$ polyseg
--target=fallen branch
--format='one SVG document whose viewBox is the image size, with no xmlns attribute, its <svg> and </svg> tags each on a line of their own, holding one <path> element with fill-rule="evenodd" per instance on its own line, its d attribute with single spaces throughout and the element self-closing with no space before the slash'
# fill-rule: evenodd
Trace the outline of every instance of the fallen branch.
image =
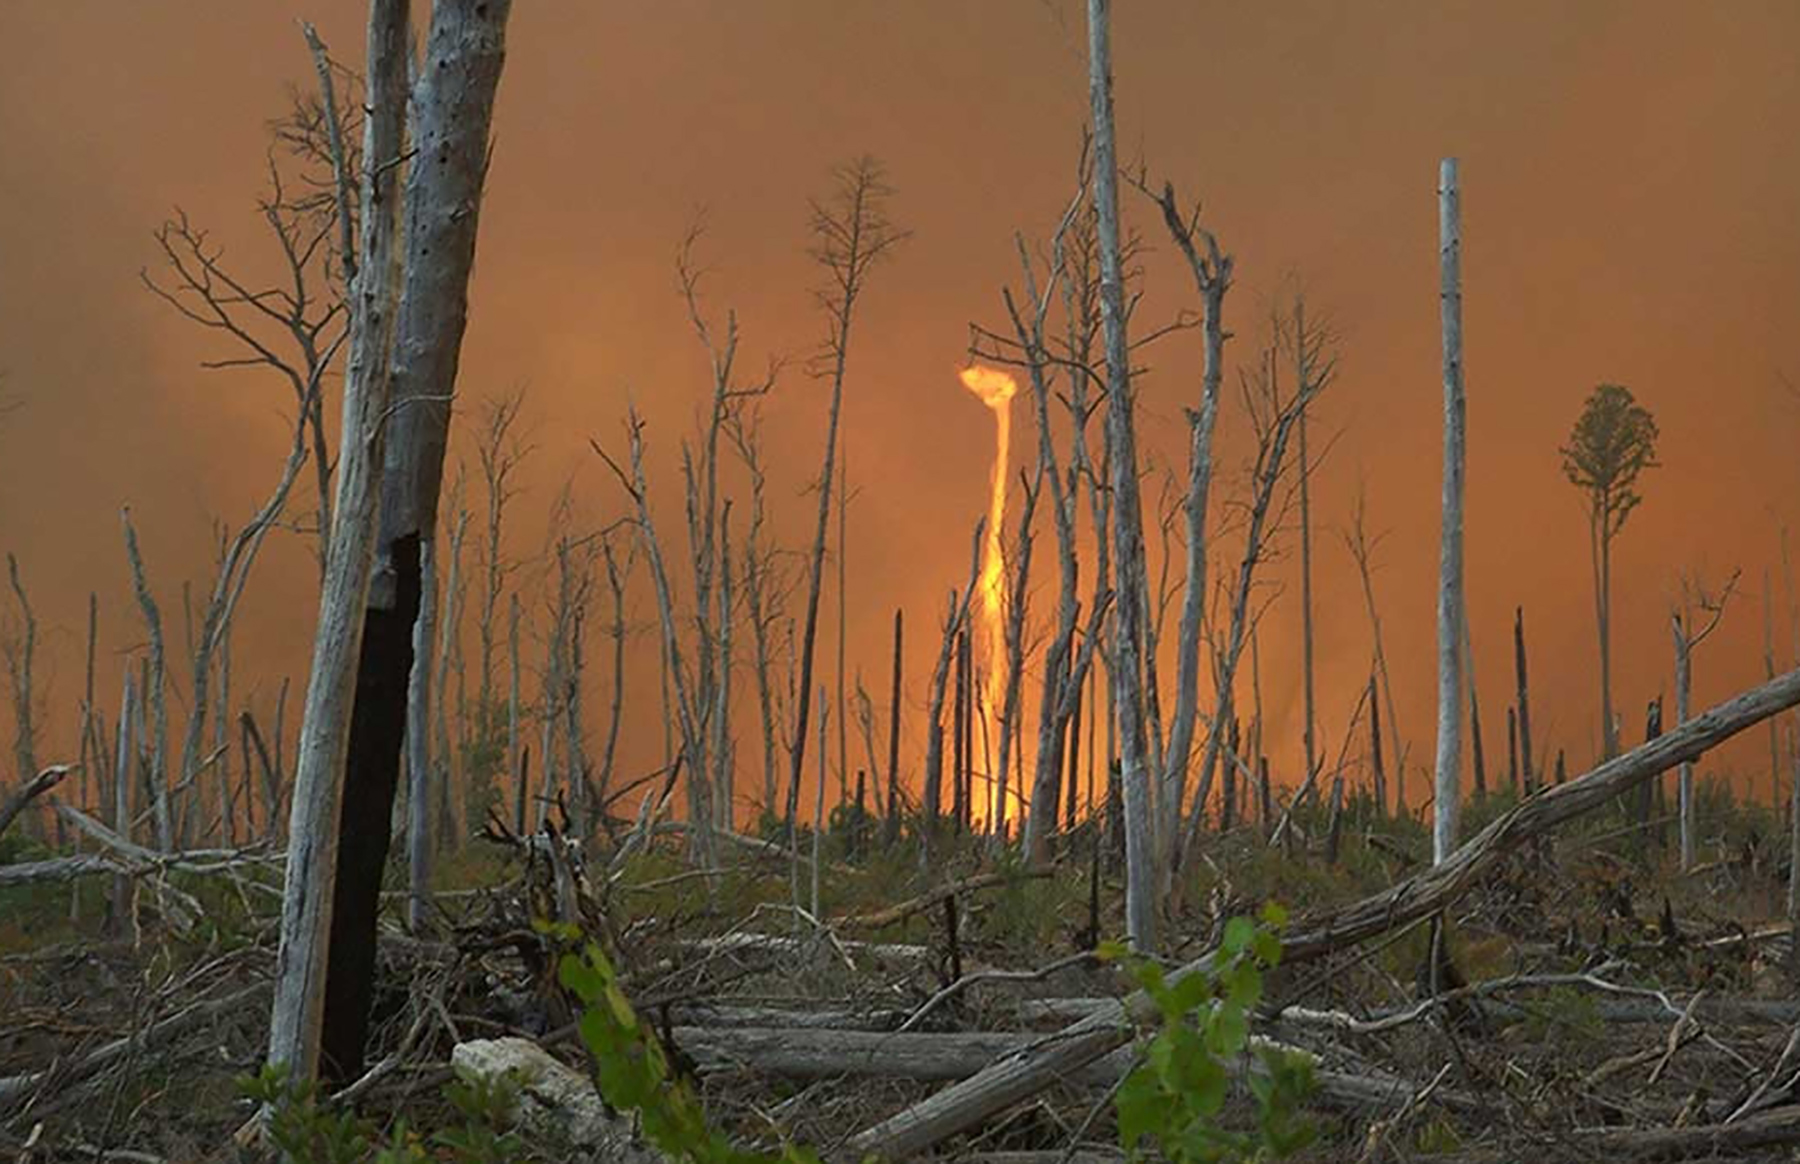
<svg viewBox="0 0 1800 1164">
<path fill-rule="evenodd" d="M 866 913 L 846 916 L 834 920 L 833 926 L 848 929 L 874 929 L 892 925 L 937 906 L 946 899 L 966 893 L 1013 883 L 1019 880 L 1051 877 L 1056 873 L 1056 866 L 1042 865 L 1019 870 L 986 872 L 945 884 L 895 905 Z"/>
<path fill-rule="evenodd" d="M 4 834 L 13 821 L 33 800 L 54 788 L 63 778 L 76 770 L 75 765 L 57 764 L 45 768 L 32 778 L 24 782 L 0 808 L 0 836 Z"/>
<path fill-rule="evenodd" d="M 940 990 L 912 1013 L 898 1029 L 908 1031 L 918 1026 L 931 1012 L 971 986 L 984 982 L 1023 982 L 1040 981 L 1058 971 L 1097 960 L 1097 955 L 1084 951 L 1052 962 L 1038 969 L 1029 971 L 985 970 L 966 974 Z"/>
<path fill-rule="evenodd" d="M 89 854 L 31 862 L 0 865 L 0 890 L 40 882 L 65 882 L 91 875 L 130 872 L 129 868 L 105 856 Z"/>
</svg>

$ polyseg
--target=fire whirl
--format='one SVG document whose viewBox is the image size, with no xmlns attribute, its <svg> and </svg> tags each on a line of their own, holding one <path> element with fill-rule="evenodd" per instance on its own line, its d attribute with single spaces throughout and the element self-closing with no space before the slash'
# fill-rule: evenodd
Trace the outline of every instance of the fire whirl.
<svg viewBox="0 0 1800 1164">
<path fill-rule="evenodd" d="M 995 423 L 995 452 L 990 476 L 991 496 L 979 584 L 988 667 L 982 702 L 990 715 L 1003 696 L 1005 660 L 1003 614 L 1005 583 L 1005 562 L 1002 535 L 1005 511 L 1010 432 L 1010 402 L 1018 390 L 1015 380 L 1004 371 L 973 365 L 958 372 L 962 384 L 993 412 Z"/>
</svg>

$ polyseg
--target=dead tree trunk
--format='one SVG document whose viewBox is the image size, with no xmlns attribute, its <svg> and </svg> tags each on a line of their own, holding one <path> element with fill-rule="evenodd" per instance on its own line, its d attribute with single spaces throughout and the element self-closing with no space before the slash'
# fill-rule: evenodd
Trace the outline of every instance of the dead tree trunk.
<svg viewBox="0 0 1800 1164">
<path fill-rule="evenodd" d="M 820 294 L 829 318 L 825 353 L 832 385 L 822 469 L 817 485 L 819 501 L 808 565 L 808 587 L 803 627 L 790 775 L 792 788 L 798 788 L 803 770 L 810 715 L 810 703 L 824 552 L 832 500 L 840 412 L 854 310 L 871 268 L 906 237 L 885 218 L 884 204 L 890 195 L 878 164 L 865 157 L 839 172 L 835 199 L 830 205 L 813 205 L 812 225 L 816 257 L 828 275 L 827 288 Z"/>
<path fill-rule="evenodd" d="M 883 836 L 884 846 L 891 846 L 898 840 L 900 823 L 899 792 L 900 721 L 902 682 L 903 634 L 903 609 L 895 608 L 892 671 L 890 689 L 886 811 Z"/>
<path fill-rule="evenodd" d="M 164 853 L 174 849 L 173 815 L 171 809 L 166 767 L 167 716 L 165 697 L 166 656 L 160 612 L 149 588 L 130 513 L 127 507 L 122 512 L 125 543 L 137 600 L 144 617 L 148 638 L 147 672 L 140 711 L 148 715 L 148 734 L 140 742 L 149 757 L 147 776 L 158 845 Z"/>
<path fill-rule="evenodd" d="M 1095 150 L 1094 192 L 1101 277 L 1100 300 L 1108 381 L 1107 443 L 1114 510 L 1111 533 L 1118 578 L 1112 683 L 1121 743 L 1121 778 L 1127 854 L 1126 936 L 1135 950 L 1150 952 L 1156 945 L 1156 886 L 1151 777 L 1146 767 L 1141 647 L 1144 623 L 1142 526 L 1120 240 L 1117 161 L 1114 139 L 1110 37 L 1110 0 L 1088 0 L 1089 82 Z"/>
<path fill-rule="evenodd" d="M 318 644 L 304 730 L 312 744 L 308 776 L 296 778 L 296 804 L 314 802 L 292 830 L 282 950 L 296 954 L 279 964 L 271 1060 L 289 1065 L 298 1080 L 311 1079 L 321 1017 L 327 1040 L 321 1050 L 334 1080 L 359 1074 L 373 988 L 376 911 L 403 737 L 413 628 L 419 608 L 419 551 L 435 530 L 450 412 L 464 328 L 494 101 L 501 72 L 510 0 L 436 0 L 416 91 L 405 97 L 406 24 L 404 6 L 378 2 L 371 21 L 370 112 L 366 119 L 364 208 L 364 235 L 357 279 L 352 354 L 357 408 L 344 427 L 368 446 L 364 465 L 340 467 L 339 515 Z M 408 169 L 402 239 L 396 251 L 394 171 L 409 108 L 414 162 Z M 339 539 L 355 543 L 355 551 L 337 555 Z M 354 488 L 341 482 L 354 471 L 362 476 Z M 393 299 L 391 327 L 380 303 Z M 392 276 L 402 255 L 397 296 Z"/>
<path fill-rule="evenodd" d="M 38 774 L 35 750 L 36 742 L 34 672 L 37 633 L 37 620 L 21 581 L 15 556 L 8 552 L 7 562 L 10 585 L 18 608 L 21 625 L 19 642 L 7 649 L 14 707 L 15 731 L 14 749 L 17 766 L 17 783 L 22 791 Z M 39 829 L 39 834 L 48 838 L 48 830 Z"/>
<path fill-rule="evenodd" d="M 1440 243 L 1440 303 L 1443 356 L 1444 408 L 1444 448 L 1438 612 L 1438 715 L 1433 814 L 1434 862 L 1443 862 L 1456 847 L 1461 742 L 1462 642 L 1464 620 L 1462 551 L 1464 452 L 1464 405 L 1460 265 L 1460 219 L 1457 159 L 1447 158 L 1441 162 L 1439 193 Z"/>
<path fill-rule="evenodd" d="M 810 900 L 811 916 L 815 923 L 822 922 L 823 916 L 821 896 L 822 839 L 825 827 L 824 811 L 827 776 L 827 729 L 830 709 L 825 688 L 821 685 L 819 695 L 820 699 L 818 765 L 818 779 L 815 797 L 815 810 L 811 841 Z"/>
<path fill-rule="evenodd" d="M 1198 786 L 1178 860 L 1183 865 L 1200 832 L 1222 752 L 1226 730 L 1234 713 L 1234 684 L 1248 632 L 1251 592 L 1255 571 L 1266 549 L 1265 539 L 1276 490 L 1283 473 L 1288 442 L 1305 408 L 1330 382 L 1335 368 L 1304 330 L 1300 330 L 1296 342 L 1315 353 L 1303 362 L 1311 369 L 1308 379 L 1296 386 L 1294 397 L 1284 402 L 1279 394 L 1273 350 L 1266 355 L 1261 380 L 1254 391 L 1245 392 L 1254 405 L 1260 396 L 1268 414 L 1259 420 L 1253 415 L 1258 434 L 1258 450 L 1252 476 L 1253 496 L 1243 555 L 1231 597 L 1230 627 L 1217 664 L 1217 703 L 1211 723 Z M 1309 781 L 1316 776 L 1316 769 L 1308 773 Z"/>
<path fill-rule="evenodd" d="M 1766 679 L 1773 679 L 1775 674 L 1773 603 L 1772 587 L 1769 572 L 1766 566 L 1763 573 L 1763 650 Z M 1770 773 L 1771 783 L 1771 805 L 1778 818 L 1785 802 L 1782 793 L 1781 761 L 1778 723 L 1772 720 L 1769 724 Z"/>
<path fill-rule="evenodd" d="M 1739 574 L 1734 573 L 1717 597 L 1710 596 L 1702 586 L 1683 578 L 1683 610 L 1671 613 L 1671 625 L 1675 657 L 1676 719 L 1678 724 L 1686 722 L 1690 709 L 1692 653 L 1717 628 L 1726 605 L 1735 589 Z M 1697 842 L 1692 761 L 1682 763 L 1678 777 L 1678 806 L 1681 868 L 1685 872 L 1693 867 Z M 1693 629 L 1695 605 L 1710 618 L 1697 630 Z"/>
<path fill-rule="evenodd" d="M 927 748 L 922 800 L 921 835 L 924 841 L 921 847 L 922 860 L 927 860 L 941 819 L 943 798 L 944 744 L 943 718 L 945 697 L 957 644 L 968 617 L 972 597 L 979 574 L 985 518 L 978 522 L 974 533 L 971 568 L 967 582 L 960 593 L 953 589 L 949 596 L 939 654 L 935 664 L 928 691 L 927 710 Z M 798 793 L 790 786 L 790 801 Z"/>
<path fill-rule="evenodd" d="M 1477 798 L 1484 798 L 1488 791 L 1479 705 L 1473 665 L 1471 634 L 1465 606 L 1463 613 L 1461 669 L 1464 683 L 1468 690 L 1469 706 L 1469 724 L 1474 784 L 1474 793 Z"/>
<path fill-rule="evenodd" d="M 307 425 L 303 416 L 297 421 L 292 446 L 280 476 L 267 501 L 234 536 L 222 554 L 214 587 L 205 609 L 198 643 L 192 644 L 193 660 L 190 712 L 184 738 L 179 783 L 193 795 L 202 765 L 206 719 L 209 712 L 209 686 L 218 656 L 227 643 L 233 616 L 266 533 L 279 518 L 291 488 L 307 456 Z M 308 399 L 321 388 L 315 382 L 307 387 Z M 225 727 L 225 708 L 220 708 L 219 727 Z"/>
<path fill-rule="evenodd" d="M 625 619 L 624 589 L 635 554 L 628 558 L 623 570 L 619 567 L 610 538 L 602 538 L 602 550 L 612 602 L 612 618 L 608 632 L 613 644 L 612 663 L 612 693 L 606 742 L 603 752 L 599 782 L 600 808 L 604 811 L 613 777 L 618 738 L 621 726 L 625 686 L 625 641 L 627 630 Z"/>
<path fill-rule="evenodd" d="M 482 574 L 477 615 L 478 666 L 475 734 L 478 742 L 476 752 L 483 767 L 479 779 L 492 779 L 493 740 L 498 728 L 498 702 L 495 695 L 494 661 L 496 652 L 496 620 L 508 568 L 504 558 L 503 541 L 507 506 L 517 492 L 511 481 L 526 453 L 514 433 L 523 402 L 522 392 L 482 402 L 476 450 L 485 492 L 485 527 L 481 544 Z"/>
<path fill-rule="evenodd" d="M 1079 743 L 1079 732 L 1064 733 L 1077 711 L 1085 675 L 1075 663 L 1079 610 L 1075 523 L 1085 416 L 1078 422 L 1066 478 L 1056 452 L 1049 412 L 1051 365 L 1044 328 L 1051 301 L 1059 286 L 1069 288 L 1065 254 L 1066 237 L 1082 206 L 1084 194 L 1078 193 L 1061 220 L 1052 241 L 1049 266 L 1041 288 L 1024 238 L 1016 236 L 1027 307 L 1023 312 L 1008 288 L 1002 293 L 1015 338 L 1008 341 L 978 330 L 977 341 L 984 336 L 998 349 L 1016 345 L 1017 359 L 1027 370 L 1038 433 L 1039 470 L 1048 480 L 1059 561 L 1058 613 L 1056 627 L 1045 647 L 1038 724 L 1036 761 L 1021 844 L 1029 859 L 1040 860 L 1049 836 L 1055 831 L 1065 738 Z M 1075 387 L 1069 400 L 1072 413 L 1084 410 L 1084 389 Z M 1071 805 L 1076 769 L 1074 755 L 1069 755 L 1068 776 Z"/>
<path fill-rule="evenodd" d="M 450 525 L 448 568 L 443 574 L 443 602 L 438 618 L 437 672 L 431 688 L 437 693 L 435 712 L 436 757 L 440 769 L 434 782 L 438 797 L 435 806 L 439 820 L 438 839 L 451 852 L 460 852 L 465 834 L 467 780 L 458 782 L 458 757 L 450 728 L 450 677 L 453 662 L 457 667 L 460 710 L 466 711 L 466 701 L 461 698 L 462 684 L 460 633 L 466 580 L 462 568 L 462 550 L 471 518 L 469 512 L 460 505 L 460 481 L 453 491 L 454 520 Z M 516 682 L 517 660 L 515 651 L 514 668 Z M 434 564 L 441 556 L 434 551 Z"/>
<path fill-rule="evenodd" d="M 1519 770 L 1519 752 L 1516 707 L 1511 706 L 1507 708 L 1507 751 L 1508 765 L 1507 771 L 1509 792 L 1516 797 L 1520 793 Z"/>
<path fill-rule="evenodd" d="M 773 684 L 774 664 L 769 642 L 769 628 L 775 615 L 774 600 L 773 554 L 763 541 L 766 475 L 761 464 L 759 417 L 753 411 L 748 417 L 738 412 L 727 432 L 738 451 L 751 482 L 751 517 L 746 535 L 741 578 L 750 625 L 762 745 L 762 806 L 765 813 L 774 814 L 778 809 L 777 742 L 779 733 Z"/>
<path fill-rule="evenodd" d="M 1530 721 L 1527 663 L 1522 610 L 1522 606 L 1515 609 L 1514 643 L 1515 648 L 1516 696 L 1518 746 L 1523 792 L 1528 795 L 1535 791 L 1537 781 L 1533 766 L 1533 757 Z M 1771 669 L 1770 678 L 1774 677 Z"/>
<path fill-rule="evenodd" d="M 411 669 L 412 626 L 418 616 L 418 553 L 435 534 L 456 376 L 464 330 L 494 103 L 504 59 L 504 38 L 511 0 L 436 0 L 411 107 L 414 162 L 408 169 L 403 239 L 404 268 L 394 319 L 391 370 L 394 431 L 385 454 L 375 571 L 367 603 L 346 775 L 340 877 L 333 912 L 331 962 L 327 983 L 325 1056 L 344 1079 L 359 1075 L 373 989 L 375 931 L 380 875 L 389 848 L 386 830 L 369 830 L 364 823 L 386 818 L 393 802 L 404 730 L 406 678 Z"/>
<path fill-rule="evenodd" d="M 521 805 L 524 798 L 517 796 L 516 790 L 522 783 L 524 713 L 522 696 L 521 629 L 522 604 L 516 589 L 509 594 L 507 639 L 508 659 L 508 718 L 506 779 L 514 782 L 515 798 Z M 496 780 L 493 786 L 498 800 L 505 795 L 506 780 Z M 522 808 L 518 832 L 523 835 Z"/>
<path fill-rule="evenodd" d="M 691 691 L 681 650 L 672 590 L 661 547 L 652 521 L 643 458 L 643 422 L 633 407 L 628 416 L 629 470 L 619 466 L 595 444 L 594 449 L 606 460 L 633 502 L 641 545 L 645 553 L 657 603 L 661 641 L 681 744 L 680 760 L 687 769 L 690 818 L 693 824 L 691 854 L 700 868 L 710 867 L 713 862 L 713 811 L 710 804 L 710 776 L 701 766 L 700 758 L 704 753 L 704 720 Z"/>
<path fill-rule="evenodd" d="M 136 751 L 132 728 L 135 719 L 134 696 L 131 667 L 127 665 L 122 683 L 120 711 L 115 742 L 116 750 L 113 773 L 113 831 L 127 844 L 131 843 L 133 834 L 132 773 Z M 133 882 L 130 876 L 121 873 L 113 879 L 110 901 L 109 931 L 116 937 L 124 937 L 132 927 Z"/>
<path fill-rule="evenodd" d="M 715 803 L 717 807 L 716 826 L 726 832 L 733 831 L 735 812 L 734 768 L 730 730 L 731 680 L 733 661 L 734 592 L 730 543 L 730 502 L 726 501 L 720 520 L 720 548 L 719 552 L 720 592 L 718 607 L 718 647 L 717 673 L 714 681 L 716 716 L 713 755 L 716 771 Z"/>
<path fill-rule="evenodd" d="M 1206 592 L 1207 515 L 1212 471 L 1212 447 L 1223 369 L 1223 301 L 1232 281 L 1233 258 L 1222 252 L 1213 233 L 1199 226 L 1199 210 L 1186 220 L 1180 215 L 1173 186 L 1166 183 L 1158 202 L 1167 228 L 1187 261 L 1203 304 L 1203 365 L 1199 408 L 1186 410 L 1190 437 L 1187 486 L 1183 504 L 1186 522 L 1186 570 L 1177 645 L 1177 692 L 1161 784 L 1164 851 L 1158 865 L 1170 876 L 1186 791 L 1198 711 L 1201 625 Z M 1311 752 L 1311 681 L 1308 667 L 1308 747 Z"/>
<path fill-rule="evenodd" d="M 1401 746 L 1390 678 L 1383 645 L 1381 622 L 1373 591 L 1371 556 L 1374 547 L 1366 532 L 1366 498 L 1360 488 L 1354 503 L 1352 526 L 1345 536 L 1345 542 L 1357 564 L 1372 634 L 1376 674 L 1380 681 L 1388 720 L 1388 744 L 1394 760 L 1393 809 L 1398 816 L 1407 816 L 1405 792 L 1405 751 Z"/>
<path fill-rule="evenodd" d="M 847 511 L 850 498 L 847 479 L 848 454 L 847 437 L 840 437 L 840 444 L 837 519 L 837 579 L 836 608 L 837 620 L 836 661 L 836 705 L 838 749 L 838 775 L 840 804 L 846 799 L 848 775 L 848 721 L 846 705 L 847 665 L 847 564 L 848 554 L 847 531 Z"/>
<path fill-rule="evenodd" d="M 952 738 L 953 742 L 952 781 L 952 816 L 955 830 L 960 833 L 965 827 L 969 742 L 969 636 L 966 626 L 957 635 L 955 650 L 955 670 L 952 705 Z"/>
<path fill-rule="evenodd" d="M 312 1080 L 317 1072 L 328 989 L 327 958 L 332 945 L 346 761 L 350 749 L 360 653 L 377 536 L 391 382 L 389 360 L 395 302 L 394 279 L 398 179 L 389 162 L 400 157 L 406 106 L 408 7 L 406 0 L 374 0 L 368 31 L 368 104 L 363 161 L 360 263 L 352 277 L 351 361 L 344 391 L 344 420 L 334 521 L 297 756 L 268 1059 L 300 1083 Z M 340 157 L 338 179 L 340 189 L 350 181 Z M 383 813 L 376 828 L 385 843 L 387 823 Z M 340 1073 L 348 1075 L 355 1066 L 339 1063 Z M 373 958 L 373 934 L 365 941 Z"/>
<path fill-rule="evenodd" d="M 1315 647 L 1314 609 L 1312 587 L 1312 556 L 1310 482 L 1311 465 L 1307 437 L 1307 409 L 1301 408 L 1297 424 L 1297 452 L 1298 456 L 1302 629 L 1303 739 L 1306 769 L 1310 774 L 1318 764 L 1316 732 L 1317 728 L 1314 667 Z M 1341 777 L 1334 781 L 1329 863 L 1336 864 L 1337 828 L 1337 807 L 1341 802 Z M 1304 300 L 1296 301 L 1296 330 L 1304 336 Z M 1303 350 L 1296 371 L 1296 381 L 1304 384 L 1306 373 Z"/>
<path fill-rule="evenodd" d="M 1376 810 L 1378 816 L 1385 812 L 1385 764 L 1383 752 L 1377 689 L 1378 681 L 1376 673 L 1372 666 L 1369 682 L 1367 699 L 1370 709 L 1370 727 L 1371 765 L 1373 781 L 1372 791 Z"/>
<path fill-rule="evenodd" d="M 1020 732 L 1021 683 L 1025 656 L 1024 629 L 1033 543 L 1032 520 L 1041 486 L 1041 476 L 1037 482 L 1025 481 L 1024 500 L 1014 547 L 1014 579 L 1006 602 L 1007 620 L 1004 630 L 1005 672 L 1000 717 L 995 790 L 990 831 L 1003 840 L 1006 836 L 1008 775 L 1014 755 L 1015 738 L 1022 740 Z M 1049 811 L 1053 819 L 1056 799 L 1053 787 L 1049 799 Z M 1025 789 L 1019 788 L 1016 793 L 1022 807 L 1025 802 Z"/>
<path fill-rule="evenodd" d="M 560 712 L 564 681 L 568 616 L 566 591 L 559 586 L 548 607 L 549 626 L 544 641 L 545 655 L 540 684 L 538 706 L 541 769 L 540 790 L 534 802 L 520 799 L 521 813 L 535 804 L 528 816 L 532 832 L 542 832 L 550 806 L 556 801 L 558 793 L 557 739 L 564 723 Z M 552 518 L 553 525 L 566 520 L 569 497 L 565 493 Z M 692 802 L 699 803 L 701 798 L 691 797 Z M 690 782 L 694 773 L 690 767 Z"/>
</svg>

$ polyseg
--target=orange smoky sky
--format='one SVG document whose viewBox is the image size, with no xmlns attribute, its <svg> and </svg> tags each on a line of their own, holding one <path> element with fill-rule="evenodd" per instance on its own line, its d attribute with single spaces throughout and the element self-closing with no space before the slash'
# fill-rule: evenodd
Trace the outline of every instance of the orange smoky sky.
<svg viewBox="0 0 1800 1164">
<path fill-rule="evenodd" d="M 1239 275 L 1226 304 L 1230 365 L 1253 359 L 1273 297 L 1296 285 L 1339 335 L 1339 376 L 1314 412 L 1320 739 L 1333 757 L 1370 665 L 1369 625 L 1341 530 L 1360 487 L 1380 542 L 1376 583 L 1417 804 L 1431 735 L 1440 424 L 1435 175 L 1440 156 L 1462 158 L 1468 416 L 1467 579 L 1490 774 L 1504 771 L 1512 608 L 1527 612 L 1537 741 L 1583 768 L 1597 747 L 1597 662 L 1584 515 L 1556 452 L 1588 391 L 1600 380 L 1627 384 L 1662 424 L 1661 461 L 1617 547 L 1616 700 L 1635 741 L 1647 699 L 1672 687 L 1668 611 L 1681 571 L 1744 579 L 1720 630 L 1695 658 L 1695 704 L 1702 707 L 1761 678 L 1765 570 L 1772 580 L 1778 658 L 1793 656 L 1779 556 L 1781 527 L 1800 520 L 1800 405 L 1781 385 L 1800 374 L 1793 336 L 1800 316 L 1800 7 L 1787 0 L 1234 3 L 1134 0 L 1114 12 L 1120 155 L 1203 204 Z M 909 242 L 873 276 L 853 334 L 843 418 L 849 483 L 849 664 L 883 705 L 892 610 L 907 611 L 906 763 L 919 770 L 925 685 L 946 592 L 966 577 L 970 529 L 987 507 L 993 423 L 956 378 L 971 321 L 1003 326 L 1002 283 L 1018 284 L 1013 232 L 1044 238 L 1070 198 L 1086 108 L 1084 7 L 1073 0 L 678 0 L 630 5 L 527 1 L 514 11 L 460 382 L 463 407 L 523 387 L 532 446 L 508 541 L 529 611 L 542 626 L 545 517 L 565 481 L 586 529 L 618 518 L 624 499 L 586 441 L 620 445 L 627 400 L 643 409 L 664 538 L 680 539 L 679 447 L 708 391 L 708 368 L 676 292 L 674 253 L 703 207 L 706 308 L 738 312 L 746 362 L 812 352 L 824 335 L 806 246 L 807 198 L 827 193 L 831 166 L 866 152 L 885 163 Z M 0 7 L 0 367 L 13 409 L 0 419 L 0 546 L 15 553 L 40 615 L 46 759 L 72 749 L 87 592 L 99 593 L 102 699 L 142 642 L 119 533 L 119 506 L 130 503 L 175 654 L 182 640 L 182 584 L 210 588 L 215 518 L 240 524 L 274 481 L 288 439 L 288 389 L 257 370 L 203 371 L 222 346 L 147 294 L 137 273 L 158 260 L 150 232 L 179 205 L 246 271 L 274 273 L 256 211 L 271 120 L 313 76 L 296 21 L 310 18 L 343 62 L 361 63 L 363 6 L 344 0 L 66 1 Z M 282 675 L 304 681 L 316 596 L 307 539 L 283 532 L 266 549 L 238 617 L 233 690 L 266 717 Z M 828 390 L 794 359 L 767 405 L 772 525 L 788 547 L 805 545 Z M 1258 644 L 1272 761 L 1291 778 L 1300 756 L 1297 538 L 1265 572 L 1271 606 Z M 1198 398 L 1198 332 L 1147 349 L 1139 390 L 1151 548 L 1161 474 L 1182 471 L 1186 407 Z M 1149 205 L 1128 190 L 1125 211 L 1147 239 L 1140 327 L 1199 305 Z M 1246 492 L 1248 423 L 1231 392 L 1220 418 L 1213 577 L 1236 559 L 1229 504 Z M 651 637 L 628 683 L 621 775 L 660 764 L 664 737 Z M 1767 737 L 1755 734 L 1710 759 L 1768 794 Z M 759 788 L 754 702 L 738 697 L 739 789 Z M 588 733 L 598 738 L 611 692 L 590 619 Z M 1013 480 L 1036 451 L 1028 399 L 1014 400 Z M 835 585 L 827 585 L 818 679 L 834 683 Z M 1033 615 L 1053 615 L 1055 555 L 1039 552 Z M 453 436 L 452 461 L 473 453 L 467 420 Z M 176 667 L 172 715 L 184 714 L 185 668 Z M 655 610 L 639 584 L 631 613 L 645 623 Z"/>
</svg>

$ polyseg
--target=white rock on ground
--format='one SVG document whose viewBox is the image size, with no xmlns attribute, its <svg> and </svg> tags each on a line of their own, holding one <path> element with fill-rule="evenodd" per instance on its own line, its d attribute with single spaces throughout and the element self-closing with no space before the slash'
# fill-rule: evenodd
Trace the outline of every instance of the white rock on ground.
<svg viewBox="0 0 1800 1164">
<path fill-rule="evenodd" d="M 653 1149 L 637 1141 L 630 1119 L 608 1113 L 591 1080 L 557 1060 L 532 1040 L 516 1037 L 462 1042 L 452 1050 L 452 1067 L 464 1078 L 494 1082 L 510 1077 L 518 1089 L 518 1119 L 523 1129 L 586 1148 L 592 1161 L 615 1161 L 621 1164 L 651 1164 L 662 1159 Z"/>
</svg>

